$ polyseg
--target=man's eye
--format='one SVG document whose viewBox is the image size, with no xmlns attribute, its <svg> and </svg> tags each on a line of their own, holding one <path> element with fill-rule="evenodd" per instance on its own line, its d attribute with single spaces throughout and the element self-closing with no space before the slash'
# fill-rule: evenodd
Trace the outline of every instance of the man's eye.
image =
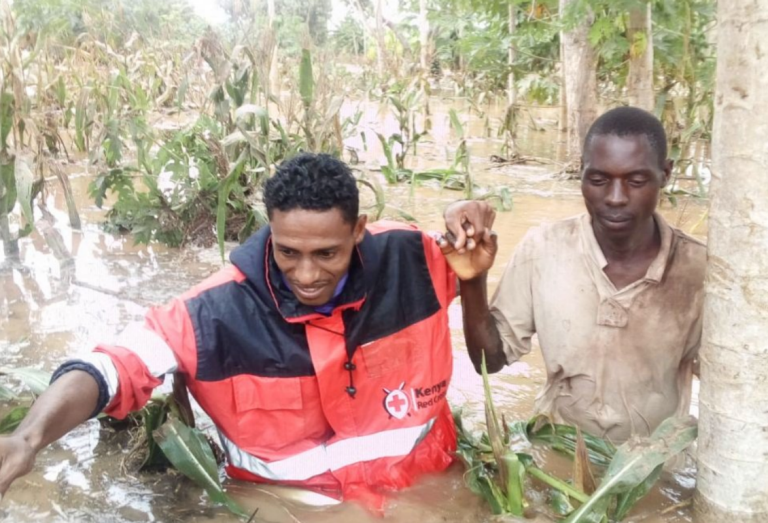
<svg viewBox="0 0 768 523">
<path fill-rule="evenodd" d="M 328 259 L 332 258 L 335 254 L 335 252 L 333 251 L 321 251 L 318 255 L 319 257 L 324 259 Z"/>
<path fill-rule="evenodd" d="M 603 185 L 606 183 L 606 179 L 601 177 L 591 177 L 593 178 L 589 178 L 589 183 L 593 185 Z"/>
<path fill-rule="evenodd" d="M 635 179 L 630 179 L 629 184 L 633 187 L 641 187 L 645 185 L 646 185 L 648 180 L 645 178 L 633 178 Z"/>
<path fill-rule="evenodd" d="M 294 253 L 294 251 L 290 249 L 286 249 L 282 248 L 284 249 L 279 249 L 279 252 L 284 256 L 292 256 Z"/>
</svg>

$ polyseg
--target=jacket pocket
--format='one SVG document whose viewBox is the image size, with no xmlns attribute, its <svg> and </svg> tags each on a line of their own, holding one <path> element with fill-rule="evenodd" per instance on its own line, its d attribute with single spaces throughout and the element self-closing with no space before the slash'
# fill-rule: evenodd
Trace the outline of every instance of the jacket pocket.
<svg viewBox="0 0 768 523">
<path fill-rule="evenodd" d="M 384 338 L 364 345 L 360 347 L 367 374 L 372 378 L 382 377 L 412 365 L 418 353 L 417 342 L 410 337 L 401 337 L 397 336 Z"/>
<path fill-rule="evenodd" d="M 276 459 L 267 455 L 270 450 L 278 450 L 295 443 L 304 438 L 306 430 L 303 409 L 301 379 L 297 377 L 279 378 L 252 376 L 235 376 L 232 380 L 236 411 L 238 419 L 239 439 L 236 443 L 246 451 L 257 452 L 268 459 Z"/>
</svg>

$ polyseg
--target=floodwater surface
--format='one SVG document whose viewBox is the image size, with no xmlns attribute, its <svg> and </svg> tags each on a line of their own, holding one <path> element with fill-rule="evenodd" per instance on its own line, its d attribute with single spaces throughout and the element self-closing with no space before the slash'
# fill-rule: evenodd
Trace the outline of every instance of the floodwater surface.
<svg viewBox="0 0 768 523">
<path fill-rule="evenodd" d="M 83 232 L 66 227 L 65 201 L 55 185 L 50 185 L 47 202 L 57 220 L 56 229 L 72 259 L 60 259 L 38 231 L 21 243 L 21 263 L 0 262 L 0 366 L 35 366 L 52 372 L 61 362 L 118 333 L 128 322 L 140 320 L 147 306 L 168 300 L 222 267 L 216 249 L 172 250 L 159 245 L 135 246 L 129 236 L 117 237 L 103 233 L 97 225 L 103 215 L 87 197 L 87 186 L 93 174 L 83 162 L 68 166 L 84 223 Z M 223 509 L 210 507 L 204 492 L 174 473 L 132 473 L 124 464 L 127 435 L 112 432 L 91 420 L 40 454 L 34 471 L 14 484 L 0 505 L 0 521 L 19 523 L 38 521 L 75 522 L 226 522 L 238 520 Z M 249 510 L 260 509 L 255 521 L 276 523 L 445 522 L 480 522 L 493 520 L 483 501 L 464 487 L 462 466 L 455 464 L 446 473 L 423 478 L 412 488 L 393 495 L 383 520 L 350 503 L 331 506 L 298 491 L 227 481 L 228 491 Z M 495 228 L 499 235 L 500 251 L 488 282 L 495 287 L 515 246 L 530 227 L 584 212 L 578 184 L 556 175 L 556 162 L 514 166 L 489 162 L 490 155 L 501 154 L 501 141 L 487 137 L 484 117 L 467 117 L 472 172 L 478 185 L 488 188 L 506 184 L 513 190 L 514 210 L 498 213 Z M 535 395 L 545 380 L 544 364 L 537 350 L 491 378 L 497 407 L 508 420 L 530 418 Z M 466 421 L 476 427 L 483 421 L 483 395 L 481 381 L 468 359 L 461 330 L 461 317 L 458 301 L 451 308 L 451 330 L 455 357 L 453 382 L 448 397 L 453 407 L 462 407 Z M 639 504 L 629 521 L 666 522 L 691 521 L 686 501 L 691 497 L 695 474 L 690 467 L 679 473 L 665 475 L 653 493 Z M 425 230 L 442 230 L 442 209 L 462 194 L 435 187 L 387 187 L 388 201 L 414 215 Z M 433 132 L 430 140 L 420 144 L 414 168 L 446 167 L 457 143 L 447 124 L 450 107 L 466 115 L 465 107 L 450 101 L 432 103 Z M 676 208 L 665 202 L 661 211 L 671 223 L 702 238 L 705 234 L 704 205 L 694 200 L 681 200 Z M 525 125 L 518 144 L 530 156 L 553 159 L 559 137 L 555 130 L 537 131 Z M 376 107 L 366 106 L 364 124 L 371 129 L 391 128 L 392 122 Z M 379 165 L 381 151 L 368 141 L 368 150 L 360 150 L 361 170 Z M 569 468 L 559 457 L 541 454 L 546 466 L 567 476 Z M 542 111 L 536 115 L 543 127 L 556 111 Z"/>
</svg>

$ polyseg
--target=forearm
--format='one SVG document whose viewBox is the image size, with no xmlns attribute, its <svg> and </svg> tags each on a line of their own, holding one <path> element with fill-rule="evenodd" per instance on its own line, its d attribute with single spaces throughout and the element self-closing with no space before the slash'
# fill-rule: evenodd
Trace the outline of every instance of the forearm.
<svg viewBox="0 0 768 523">
<path fill-rule="evenodd" d="M 487 272 L 477 278 L 460 282 L 460 290 L 462 305 L 464 333 L 470 358 L 478 372 L 480 372 L 483 354 L 485 353 L 486 366 L 488 373 L 493 373 L 502 369 L 506 362 L 506 358 L 503 348 L 503 344 L 494 319 L 489 310 L 487 295 Z"/>
<path fill-rule="evenodd" d="M 55 381 L 34 403 L 28 414 L 13 434 L 22 438 L 37 452 L 90 418 L 99 401 L 99 387 L 95 379 L 87 373 L 79 370 L 74 370 L 65 374 Z"/>
</svg>

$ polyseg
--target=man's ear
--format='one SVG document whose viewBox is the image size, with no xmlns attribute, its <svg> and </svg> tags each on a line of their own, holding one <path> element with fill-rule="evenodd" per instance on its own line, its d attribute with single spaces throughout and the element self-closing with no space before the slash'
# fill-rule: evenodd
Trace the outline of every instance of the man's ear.
<svg viewBox="0 0 768 523">
<path fill-rule="evenodd" d="M 675 162 L 671 159 L 667 159 L 664 163 L 663 172 L 663 177 L 661 185 L 662 188 L 666 186 L 669 181 L 671 177 L 672 170 Z"/>
<path fill-rule="evenodd" d="M 364 214 L 359 216 L 354 228 L 353 232 L 355 239 L 355 244 L 360 244 L 363 240 L 365 236 L 367 222 L 368 216 Z"/>
</svg>

